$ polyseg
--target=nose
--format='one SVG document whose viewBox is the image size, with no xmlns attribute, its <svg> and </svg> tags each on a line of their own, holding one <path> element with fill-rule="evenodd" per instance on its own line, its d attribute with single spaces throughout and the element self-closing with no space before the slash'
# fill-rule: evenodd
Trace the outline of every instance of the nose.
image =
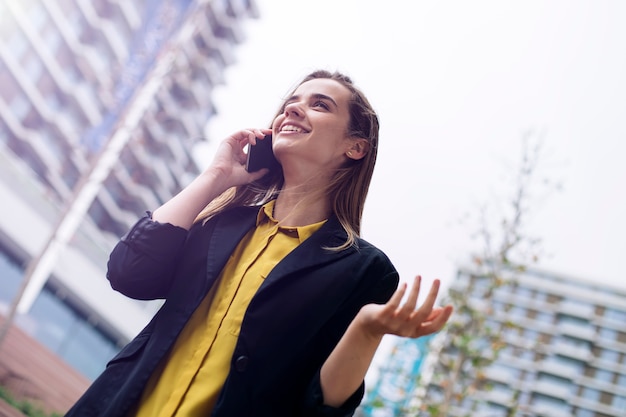
<svg viewBox="0 0 626 417">
<path fill-rule="evenodd" d="M 287 104 L 286 103 L 284 110 L 285 117 L 286 116 L 290 116 L 300 117 L 304 114 L 298 102 L 291 102 Z"/>
</svg>

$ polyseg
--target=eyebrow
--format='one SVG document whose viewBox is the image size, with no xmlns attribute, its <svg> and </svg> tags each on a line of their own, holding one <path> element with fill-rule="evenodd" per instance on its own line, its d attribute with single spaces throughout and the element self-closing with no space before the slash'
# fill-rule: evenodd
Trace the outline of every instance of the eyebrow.
<svg viewBox="0 0 626 417">
<path fill-rule="evenodd" d="M 318 93 L 316 93 L 311 95 L 312 100 L 313 99 L 320 100 L 325 100 L 331 102 L 335 108 L 338 108 L 338 106 L 334 99 L 324 94 Z M 297 95 L 294 95 L 285 101 L 285 105 L 286 105 L 301 98 Z"/>
</svg>

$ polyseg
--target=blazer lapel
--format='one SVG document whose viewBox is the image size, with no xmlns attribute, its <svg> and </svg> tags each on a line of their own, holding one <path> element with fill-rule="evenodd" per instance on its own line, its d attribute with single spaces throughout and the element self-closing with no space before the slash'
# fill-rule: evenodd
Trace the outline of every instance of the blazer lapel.
<svg viewBox="0 0 626 417">
<path fill-rule="evenodd" d="M 258 207 L 240 207 L 227 215 L 216 217 L 216 223 L 210 238 L 210 242 L 208 247 L 207 264 L 207 281 L 211 283 L 218 277 L 233 251 L 247 232 L 255 226 Z"/>
<path fill-rule="evenodd" d="M 315 266 L 335 261 L 353 252 L 355 248 L 350 248 L 340 251 L 331 251 L 323 248 L 339 246 L 344 243 L 347 238 L 346 234 L 339 222 L 337 218 L 333 216 L 316 232 L 286 256 L 282 261 L 278 263 L 266 278 L 259 290 L 260 292 L 285 276 L 292 273 Z"/>
</svg>

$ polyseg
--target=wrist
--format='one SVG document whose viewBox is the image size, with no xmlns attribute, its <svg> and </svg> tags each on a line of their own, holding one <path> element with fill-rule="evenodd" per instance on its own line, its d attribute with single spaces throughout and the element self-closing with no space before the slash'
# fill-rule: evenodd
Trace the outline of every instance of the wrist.
<svg viewBox="0 0 626 417">
<path fill-rule="evenodd" d="M 352 332 L 358 337 L 365 343 L 372 344 L 376 344 L 380 343 L 385 333 L 383 332 L 376 331 L 376 327 L 372 321 L 368 319 L 368 316 L 361 310 L 350 325 L 352 328 Z"/>
<path fill-rule="evenodd" d="M 217 167 L 207 167 L 197 178 L 197 180 L 206 185 L 210 187 L 214 192 L 215 196 L 219 195 L 226 190 L 232 186 L 227 181 L 228 177 L 228 173 L 224 169 Z"/>
</svg>

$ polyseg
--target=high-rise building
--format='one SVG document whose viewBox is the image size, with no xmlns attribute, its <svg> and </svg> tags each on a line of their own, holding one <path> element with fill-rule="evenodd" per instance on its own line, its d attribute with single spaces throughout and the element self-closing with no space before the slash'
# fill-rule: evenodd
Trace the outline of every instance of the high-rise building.
<svg viewBox="0 0 626 417">
<path fill-rule="evenodd" d="M 211 99 L 212 89 L 223 81 L 223 69 L 234 61 L 233 47 L 242 40 L 241 21 L 258 15 L 254 0 L 0 0 L 0 206 L 0 314 L 10 311 L 28 266 L 37 265 L 50 272 L 28 283 L 15 323 L 89 378 L 96 376 L 110 357 L 142 328 L 160 303 L 132 301 L 112 291 L 105 278 L 106 260 L 114 244 L 146 210 L 154 209 L 177 192 L 200 171 L 193 158 L 193 146 L 204 138 L 204 125 L 216 111 Z M 73 216 L 73 225 L 65 222 Z"/>
<path fill-rule="evenodd" d="M 417 389 L 424 359 L 428 353 L 428 345 L 432 339 L 432 335 L 414 339 L 394 337 L 390 351 L 379 366 L 373 366 L 378 370 L 372 387 L 368 387 L 364 400 L 356 412 L 357 417 L 394 417 L 402 415 L 411 405 L 412 395 Z"/>
<path fill-rule="evenodd" d="M 626 290 L 607 286 L 597 281 L 586 281 L 539 271 L 528 271 L 518 275 L 512 284 L 499 287 L 493 294 L 493 312 L 486 325 L 502 334 L 505 346 L 494 363 L 484 369 L 490 388 L 469 395 L 459 402 L 452 397 L 448 416 L 491 416 L 607 417 L 626 416 Z M 450 336 L 443 331 L 434 341 L 436 346 L 431 349 L 435 365 L 431 370 L 438 378 L 433 378 L 425 393 L 417 402 L 422 404 L 439 401 L 443 394 L 442 386 L 458 383 L 438 370 L 438 358 L 454 357 L 455 353 L 448 342 Z M 479 298 L 487 282 L 485 278 L 462 270 L 453 285 L 477 305 L 484 301 Z"/>
</svg>

